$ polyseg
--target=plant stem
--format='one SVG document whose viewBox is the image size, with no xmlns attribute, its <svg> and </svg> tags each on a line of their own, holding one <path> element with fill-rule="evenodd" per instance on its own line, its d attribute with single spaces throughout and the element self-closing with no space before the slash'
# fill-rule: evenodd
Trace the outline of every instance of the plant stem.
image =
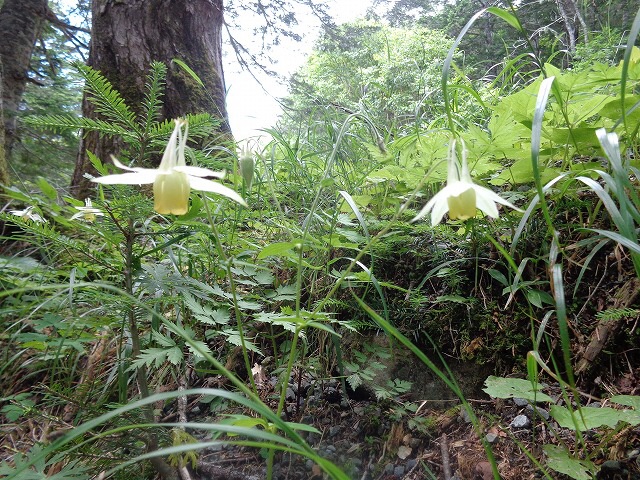
<svg viewBox="0 0 640 480">
<path fill-rule="evenodd" d="M 130 218 L 127 230 L 122 229 L 125 239 L 125 249 L 124 253 L 125 267 L 124 272 L 125 290 L 129 295 L 133 297 L 133 247 L 135 238 L 135 234 L 133 220 Z M 141 343 L 134 308 L 130 307 L 128 313 L 129 327 L 132 345 L 132 358 L 137 358 L 141 352 Z M 177 472 L 172 468 L 160 457 L 154 457 L 149 460 L 163 480 L 178 480 Z M 146 398 L 150 396 L 147 380 L 147 374 L 145 366 L 143 365 L 136 369 L 136 377 L 141 398 Z M 146 443 L 147 451 L 151 452 L 158 449 L 158 439 L 153 431 L 149 431 L 146 437 Z M 148 423 L 154 423 L 153 407 L 150 405 L 145 405 L 142 409 L 143 414 Z"/>
<path fill-rule="evenodd" d="M 218 254 L 221 260 L 224 265 L 232 295 L 233 305 L 236 321 L 245 367 L 251 386 L 252 391 L 257 395 L 257 390 L 251 369 L 250 361 L 248 356 L 245 338 L 243 330 L 244 326 L 242 318 L 242 313 L 238 306 L 238 301 L 236 291 L 236 286 L 231 268 L 231 261 L 225 252 L 220 241 L 220 236 L 213 220 L 206 195 L 202 196 L 210 227 L 215 238 L 215 243 Z"/>
</svg>

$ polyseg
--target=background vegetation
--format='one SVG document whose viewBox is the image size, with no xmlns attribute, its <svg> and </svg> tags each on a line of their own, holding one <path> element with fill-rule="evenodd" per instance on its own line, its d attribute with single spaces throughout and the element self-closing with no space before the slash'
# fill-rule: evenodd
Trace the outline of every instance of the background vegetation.
<svg viewBox="0 0 640 480">
<path fill-rule="evenodd" d="M 627 452 L 636 448 L 640 421 L 638 331 L 640 272 L 638 169 L 640 105 L 640 15 L 627 0 L 592 3 L 569 0 L 525 2 L 488 7 L 469 0 L 437 3 L 405 0 L 338 27 L 329 24 L 305 65 L 292 77 L 282 119 L 268 130 L 272 140 L 249 151 L 211 139 L 221 120 L 200 111 L 187 116 L 191 141 L 186 150 L 187 163 L 228 172 L 224 184 L 244 196 L 248 209 L 219 196 L 192 192 L 189 213 L 178 217 L 154 213 L 151 188 L 125 185 L 101 185 L 89 200 L 72 198 L 66 191 L 81 128 L 115 136 L 125 146 L 123 162 L 161 157 L 174 124 L 160 116 L 168 65 L 155 63 L 144 79 L 145 104 L 130 106 L 100 73 L 80 63 L 56 30 L 46 28 L 32 58 L 34 81 L 26 90 L 19 114 L 21 135 L 10 159 L 14 183 L 5 186 L 0 255 L 0 326 L 3 444 L 0 474 L 14 479 L 119 477 L 184 478 L 200 464 L 199 452 L 220 444 L 261 448 L 265 478 L 278 477 L 277 463 L 283 452 L 310 459 L 329 478 L 355 478 L 348 466 L 332 464 L 310 441 L 317 430 L 292 386 L 330 384 L 346 398 L 364 394 L 399 423 L 430 437 L 429 419 L 420 413 L 420 376 L 402 374 L 402 369 L 432 372 L 466 411 L 478 439 L 500 421 L 471 407 L 467 399 L 480 393 L 465 386 L 458 365 L 492 365 L 480 378 L 489 397 L 546 402 L 552 419 L 542 423 L 555 437 L 512 438 L 510 455 L 547 478 L 592 479 L 617 448 Z M 520 207 L 521 211 L 501 210 L 499 218 L 450 219 L 438 225 L 411 221 L 447 179 L 452 137 L 462 140 L 473 179 Z M 505 454 L 480 441 L 493 478 L 511 478 Z M 100 122 L 79 115 L 80 82 L 103 116 Z M 425 461 L 416 479 L 447 475 L 444 460 L 441 472 Z M 114 173 L 106 158 L 89 157 L 99 175 Z M 198 86 L 198 77 L 185 64 L 182 68 Z M 203 415 L 188 420 L 195 402 Z"/>
</svg>

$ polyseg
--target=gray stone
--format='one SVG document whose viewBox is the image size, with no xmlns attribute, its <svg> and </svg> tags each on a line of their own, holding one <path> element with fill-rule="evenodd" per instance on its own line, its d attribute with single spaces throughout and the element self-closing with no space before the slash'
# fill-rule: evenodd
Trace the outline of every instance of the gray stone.
<svg viewBox="0 0 640 480">
<path fill-rule="evenodd" d="M 513 401 L 516 406 L 520 407 L 524 407 L 528 405 L 529 405 L 530 402 L 528 400 L 521 398 L 516 398 L 518 397 L 514 398 L 513 397 Z"/>
<path fill-rule="evenodd" d="M 335 437 L 340 431 L 341 430 L 340 426 L 336 426 L 331 426 L 329 429 L 329 436 L 331 437 Z M 335 450 L 335 447 L 334 448 Z"/>
<path fill-rule="evenodd" d="M 526 409 L 526 410 L 531 416 L 536 415 L 543 418 L 544 420 L 548 420 L 550 416 L 549 412 L 543 408 L 531 405 L 528 405 Z"/>
<path fill-rule="evenodd" d="M 462 408 L 460 411 L 459 416 L 462 421 L 467 424 L 472 423 L 470 414 L 469 413 L 465 408 Z"/>
<path fill-rule="evenodd" d="M 394 470 L 394 465 L 390 463 L 386 465 L 385 466 L 384 473 L 388 475 L 393 474 Z"/>
<path fill-rule="evenodd" d="M 405 471 L 405 466 L 401 465 L 397 465 L 393 470 L 393 475 L 399 478 L 400 478 L 404 475 Z"/>
<path fill-rule="evenodd" d="M 406 466 L 407 470 L 411 470 L 417 466 L 418 460 L 416 459 L 409 459 L 408 461 L 407 459 Z"/>
<path fill-rule="evenodd" d="M 499 440 L 499 436 L 497 434 L 493 433 L 489 433 L 485 436 L 485 440 L 490 444 L 495 444 Z"/>
<path fill-rule="evenodd" d="M 510 427 L 518 429 L 527 428 L 531 425 L 531 422 L 529 418 L 525 415 L 519 415 L 514 418 L 510 424 Z"/>
</svg>

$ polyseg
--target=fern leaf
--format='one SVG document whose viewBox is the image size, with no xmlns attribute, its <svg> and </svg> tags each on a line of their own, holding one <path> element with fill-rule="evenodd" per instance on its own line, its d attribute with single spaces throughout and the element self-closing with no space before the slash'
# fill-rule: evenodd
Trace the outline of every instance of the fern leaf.
<svg viewBox="0 0 640 480">
<path fill-rule="evenodd" d="M 52 131 L 54 133 L 61 133 L 67 131 L 75 130 L 96 131 L 104 135 L 111 136 L 121 136 L 128 142 L 136 137 L 129 131 L 116 124 L 110 123 L 105 121 L 76 116 L 68 114 L 66 115 L 58 115 L 34 116 L 25 118 L 24 122 L 29 125 L 38 128 Z"/>
<path fill-rule="evenodd" d="M 76 62 L 76 66 L 86 82 L 85 88 L 88 94 L 88 99 L 95 107 L 97 112 L 103 115 L 109 120 L 116 123 L 140 136 L 139 126 L 136 122 L 135 114 L 129 107 L 118 91 L 114 89 L 111 83 L 99 72 L 85 65 Z"/>
<path fill-rule="evenodd" d="M 162 99 L 166 76 L 167 66 L 161 62 L 153 62 L 151 65 L 151 72 L 147 79 L 146 88 L 145 99 L 143 103 L 143 109 L 145 121 L 143 127 L 145 134 L 149 134 L 160 116 L 162 105 Z"/>
</svg>

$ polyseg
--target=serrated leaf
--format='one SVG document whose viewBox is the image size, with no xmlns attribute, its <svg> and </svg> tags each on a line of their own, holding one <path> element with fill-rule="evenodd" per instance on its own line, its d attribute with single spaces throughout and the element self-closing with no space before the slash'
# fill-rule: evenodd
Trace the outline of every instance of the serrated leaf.
<svg viewBox="0 0 640 480">
<path fill-rule="evenodd" d="M 536 383 L 533 385 L 531 381 L 523 379 L 489 376 L 485 381 L 485 387 L 483 391 L 493 398 L 520 398 L 532 401 L 542 402 L 541 401 L 553 402 L 553 399 L 539 390 L 543 387 Z"/>
</svg>

